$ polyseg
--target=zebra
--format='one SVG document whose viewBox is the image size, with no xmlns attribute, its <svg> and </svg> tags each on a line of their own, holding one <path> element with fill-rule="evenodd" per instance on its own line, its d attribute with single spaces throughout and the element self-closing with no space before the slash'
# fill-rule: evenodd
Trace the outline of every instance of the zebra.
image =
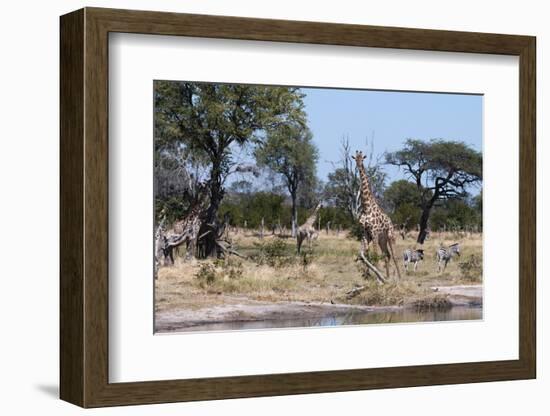
<svg viewBox="0 0 550 416">
<path fill-rule="evenodd" d="M 442 244 L 439 248 L 436 253 L 436 259 L 438 263 L 438 272 L 441 272 L 441 266 L 443 262 L 443 270 L 445 270 L 449 262 L 455 255 L 460 257 L 460 247 L 459 243 L 455 243 L 446 248 Z"/>
<path fill-rule="evenodd" d="M 422 249 L 418 249 L 410 250 L 412 249 L 408 249 L 403 252 L 403 261 L 405 270 L 408 272 L 408 265 L 411 263 L 415 264 L 414 265 L 414 271 L 416 271 L 418 263 L 424 259 L 424 250 Z"/>
</svg>

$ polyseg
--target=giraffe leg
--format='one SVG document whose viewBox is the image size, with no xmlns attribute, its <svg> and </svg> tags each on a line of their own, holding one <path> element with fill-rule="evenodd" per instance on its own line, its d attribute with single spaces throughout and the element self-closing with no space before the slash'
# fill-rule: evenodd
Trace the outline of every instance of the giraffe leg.
<svg viewBox="0 0 550 416">
<path fill-rule="evenodd" d="M 395 258 L 392 241 L 390 240 L 388 240 L 388 245 L 391 253 L 391 257 L 393 260 L 397 273 L 399 279 L 401 279 L 401 275 L 397 262 Z M 415 264 L 415 271 L 416 269 L 416 262 Z"/>
<path fill-rule="evenodd" d="M 173 248 L 174 247 L 170 247 L 166 249 L 165 259 L 168 260 L 168 264 L 170 265 L 174 265 Z"/>
<path fill-rule="evenodd" d="M 298 231 L 297 236 L 297 253 L 300 254 L 301 248 L 301 247 L 303 240 L 302 234 Z"/>
<path fill-rule="evenodd" d="M 401 274 L 394 253 L 392 241 L 392 238 L 386 234 L 380 234 L 378 238 L 378 244 L 384 256 L 384 260 L 386 264 L 387 274 L 388 279 L 389 277 L 389 262 L 392 258 L 397 274 L 398 278 L 401 279 Z"/>
<path fill-rule="evenodd" d="M 195 240 L 192 238 L 188 240 L 187 245 L 186 259 L 188 260 L 192 259 L 195 253 Z"/>
<path fill-rule="evenodd" d="M 386 272 L 386 278 L 389 279 L 390 279 L 389 265 L 389 261 L 388 257 L 385 256 L 384 259 L 385 268 Z"/>
</svg>

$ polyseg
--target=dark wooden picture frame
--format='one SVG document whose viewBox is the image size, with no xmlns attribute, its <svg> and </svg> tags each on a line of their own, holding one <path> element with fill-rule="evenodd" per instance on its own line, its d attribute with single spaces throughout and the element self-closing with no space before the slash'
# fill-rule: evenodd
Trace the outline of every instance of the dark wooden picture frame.
<svg viewBox="0 0 550 416">
<path fill-rule="evenodd" d="M 63 16 L 60 21 L 61 41 L 60 48 L 61 80 L 60 103 L 61 165 L 60 320 L 60 395 L 63 400 L 85 407 L 91 407 L 328 392 L 536 378 L 536 178 L 535 117 L 536 107 L 535 84 L 536 42 L 534 37 L 522 36 L 274 20 L 91 8 L 85 8 Z M 108 64 L 108 34 L 116 32 L 284 42 L 511 55 L 519 56 L 520 75 L 519 86 L 520 153 L 519 218 L 520 251 L 519 256 L 519 359 L 515 360 L 348 370 L 124 383 L 109 383 L 108 372 Z"/>
</svg>

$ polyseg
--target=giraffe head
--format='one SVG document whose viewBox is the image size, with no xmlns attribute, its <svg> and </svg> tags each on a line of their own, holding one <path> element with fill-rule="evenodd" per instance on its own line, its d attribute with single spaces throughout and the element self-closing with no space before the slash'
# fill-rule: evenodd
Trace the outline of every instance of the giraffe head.
<svg viewBox="0 0 550 416">
<path fill-rule="evenodd" d="M 360 151 L 356 151 L 356 152 L 355 156 L 352 156 L 352 159 L 356 161 L 356 163 L 358 166 L 362 166 L 365 159 L 365 155 Z"/>
<path fill-rule="evenodd" d="M 364 167 L 363 163 L 366 158 L 362 151 L 358 150 L 355 152 L 355 156 L 350 157 L 354 160 L 357 165 L 357 166 L 359 169 L 364 168 Z"/>
</svg>

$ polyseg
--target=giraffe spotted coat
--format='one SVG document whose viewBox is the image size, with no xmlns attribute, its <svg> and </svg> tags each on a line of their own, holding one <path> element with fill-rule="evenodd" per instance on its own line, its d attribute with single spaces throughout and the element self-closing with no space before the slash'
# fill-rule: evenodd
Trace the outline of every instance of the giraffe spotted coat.
<svg viewBox="0 0 550 416">
<path fill-rule="evenodd" d="M 357 151 L 354 159 L 360 174 L 361 184 L 360 194 L 361 198 L 361 213 L 358 219 L 364 230 L 361 251 L 363 259 L 364 253 L 369 251 L 370 245 L 373 241 L 380 249 L 384 257 L 386 268 L 386 273 L 389 278 L 388 260 L 392 258 L 399 278 L 401 275 L 393 251 L 393 245 L 395 242 L 395 230 L 392 222 L 388 215 L 384 213 L 378 204 L 375 197 L 371 191 L 367 173 L 364 166 L 364 156 L 361 151 Z"/>
</svg>

